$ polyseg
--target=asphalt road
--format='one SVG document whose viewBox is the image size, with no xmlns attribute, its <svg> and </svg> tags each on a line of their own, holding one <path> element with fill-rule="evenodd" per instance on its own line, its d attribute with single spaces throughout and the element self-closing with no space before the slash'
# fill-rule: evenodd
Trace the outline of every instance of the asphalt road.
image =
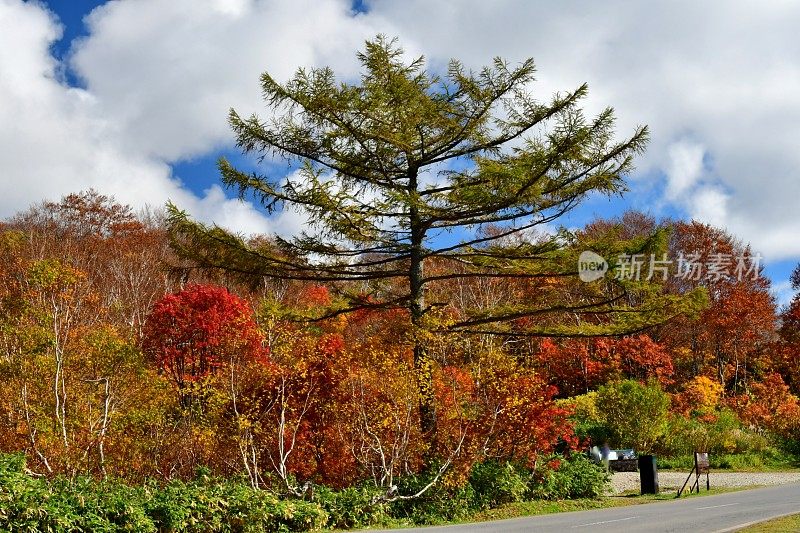
<svg viewBox="0 0 800 533">
<path fill-rule="evenodd" d="M 539 532 L 578 533 L 582 532 L 684 532 L 688 531 L 721 533 L 736 530 L 752 523 L 789 514 L 800 513 L 800 483 L 707 496 L 605 509 L 563 513 L 471 524 L 395 530 L 399 533 L 420 532 L 428 533 Z"/>
</svg>

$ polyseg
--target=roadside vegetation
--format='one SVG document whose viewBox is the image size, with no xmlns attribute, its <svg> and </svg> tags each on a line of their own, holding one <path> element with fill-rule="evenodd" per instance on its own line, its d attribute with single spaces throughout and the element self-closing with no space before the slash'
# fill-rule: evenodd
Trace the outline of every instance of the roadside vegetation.
<svg viewBox="0 0 800 533">
<path fill-rule="evenodd" d="M 245 478 L 215 478 L 202 468 L 192 480 L 163 483 L 148 481 L 135 487 L 113 479 L 99 481 L 84 477 L 44 479 L 27 474 L 23 455 L 0 456 L 0 526 L 7 531 L 122 531 L 220 532 L 305 531 L 325 528 L 344 529 L 377 526 L 419 525 L 480 518 L 481 513 L 533 499 L 541 503 L 516 508 L 516 513 L 554 512 L 558 510 L 591 508 L 608 505 L 600 499 L 607 482 L 607 473 L 578 454 L 562 463 L 562 468 L 533 472 L 523 467 L 485 463 L 474 469 L 465 484 L 456 487 L 436 486 L 417 499 L 388 503 L 380 500 L 380 491 L 368 484 L 335 490 L 320 486 L 303 499 L 288 497 L 268 489 L 254 489 Z M 402 487 L 415 491 L 430 479 L 423 475 L 400 480 Z M 568 499 L 576 503 L 565 504 Z"/>
<path fill-rule="evenodd" d="M 740 533 L 792 533 L 800 531 L 800 514 L 793 515 L 763 522 L 739 530 Z"/>
</svg>

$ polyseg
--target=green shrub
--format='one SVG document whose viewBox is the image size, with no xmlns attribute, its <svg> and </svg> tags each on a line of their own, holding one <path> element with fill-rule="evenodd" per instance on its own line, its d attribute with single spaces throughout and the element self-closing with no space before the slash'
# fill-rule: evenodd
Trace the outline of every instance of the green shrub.
<svg viewBox="0 0 800 533">
<path fill-rule="evenodd" d="M 315 492 L 315 500 L 324 508 L 328 515 L 328 527 L 341 529 L 362 528 L 381 524 L 385 522 L 387 517 L 387 504 L 381 503 L 373 503 L 373 499 L 381 492 L 374 487 L 349 487 L 335 492 L 325 487 L 318 487 Z"/>
<path fill-rule="evenodd" d="M 770 448 L 771 444 L 768 437 L 744 427 L 734 412 L 724 409 L 714 413 L 714 419 L 710 421 L 704 421 L 679 415 L 672 416 L 668 423 L 668 428 L 657 447 L 659 454 L 667 457 L 692 456 L 693 451 L 707 451 L 714 456 L 753 453 L 757 454 L 764 453 Z"/>
<path fill-rule="evenodd" d="M 710 463 L 712 468 L 739 470 L 762 470 L 772 468 L 785 468 L 794 466 L 792 458 L 784 452 L 775 448 L 768 448 L 755 452 L 750 452 L 734 454 L 727 454 L 715 456 L 710 455 Z"/>
<path fill-rule="evenodd" d="M 318 503 L 298 500 L 285 500 L 268 491 L 254 490 L 242 480 L 219 481 L 206 476 L 188 483 L 176 481 L 162 487 L 150 482 L 138 489 L 114 481 L 100 482 L 86 478 L 45 480 L 24 474 L 24 457 L 19 455 L 0 455 L 0 531 L 29 532 L 51 531 L 56 532 L 190 532 L 232 532 L 251 533 L 267 531 L 307 531 L 325 527 L 329 516 Z"/>
<path fill-rule="evenodd" d="M 598 498 L 606 492 L 610 479 L 610 474 L 602 467 L 580 454 L 574 454 L 567 459 L 556 459 L 557 467 L 547 466 L 542 471 L 538 472 L 531 484 L 529 493 L 533 498 L 555 500 L 586 498 Z"/>
<path fill-rule="evenodd" d="M 716 412 L 716 420 L 708 424 L 708 444 L 704 449 L 714 454 L 737 453 L 763 450 L 768 444 L 764 437 L 744 428 L 734 412 L 726 409 Z"/>
<path fill-rule="evenodd" d="M 323 528 L 327 523 L 328 515 L 318 503 L 292 499 L 282 499 L 269 491 L 253 489 L 243 481 L 219 481 L 207 479 L 186 483 L 175 480 L 160 490 L 156 490 L 147 505 L 148 514 L 152 516 L 161 530 L 187 532 L 233 532 L 252 533 L 264 531 L 304 531 Z"/>
<path fill-rule="evenodd" d="M 660 456 L 676 457 L 685 455 L 690 456 L 696 450 L 705 450 L 709 439 L 708 432 L 708 427 L 698 420 L 687 418 L 680 415 L 670 417 L 667 423 L 667 429 L 656 447 L 656 453 Z"/>
<path fill-rule="evenodd" d="M 761 470 L 793 468 L 797 466 L 795 457 L 778 448 L 771 447 L 757 452 L 745 452 L 733 454 L 710 454 L 708 459 L 712 470 L 722 469 L 741 470 Z M 658 462 L 659 469 L 666 470 L 671 469 L 689 471 L 693 466 L 693 455 L 688 454 L 670 457 L 659 457 Z"/>
<path fill-rule="evenodd" d="M 613 437 L 601 419 L 596 403 L 597 397 L 597 392 L 593 391 L 566 399 L 556 401 L 561 407 L 565 407 L 573 412 L 569 419 L 574 423 L 575 435 L 582 441 L 587 441 L 598 444 L 608 441 Z"/>
<path fill-rule="evenodd" d="M 792 458 L 791 460 L 796 463 L 796 462 L 800 461 L 800 439 L 796 436 L 791 438 L 781 437 L 776 438 L 776 444 L 778 448 L 788 456 Z"/>
<path fill-rule="evenodd" d="M 157 530 L 155 523 L 146 513 L 141 504 L 144 494 L 143 490 L 111 482 L 96 482 L 82 477 L 70 482 L 61 478 L 49 481 L 39 478 L 32 478 L 24 473 L 25 461 L 23 455 L 0 455 L 0 531 L 33 531 L 153 532 Z"/>
<path fill-rule="evenodd" d="M 392 517 L 409 520 L 416 524 L 433 524 L 456 520 L 461 520 L 467 518 L 475 508 L 476 502 L 475 494 L 472 486 L 468 483 L 460 487 L 447 487 L 438 482 L 418 498 L 406 500 L 399 500 L 392 503 L 389 510 Z M 405 476 L 398 481 L 398 489 L 400 494 L 413 494 L 419 491 L 431 481 L 435 475 L 433 469 L 416 475 Z"/>
<path fill-rule="evenodd" d="M 632 379 L 605 385 L 598 389 L 595 401 L 599 418 L 612 434 L 614 443 L 621 447 L 630 447 L 640 454 L 650 452 L 658 440 L 665 432 L 667 425 L 668 408 L 670 404 L 670 397 L 655 383 L 646 386 Z"/>
<path fill-rule="evenodd" d="M 477 505 L 484 508 L 495 507 L 502 504 L 522 501 L 526 494 L 531 473 L 520 467 L 516 467 L 510 463 L 498 463 L 491 460 L 474 465 L 470 475 L 469 482 L 474 492 Z"/>
</svg>

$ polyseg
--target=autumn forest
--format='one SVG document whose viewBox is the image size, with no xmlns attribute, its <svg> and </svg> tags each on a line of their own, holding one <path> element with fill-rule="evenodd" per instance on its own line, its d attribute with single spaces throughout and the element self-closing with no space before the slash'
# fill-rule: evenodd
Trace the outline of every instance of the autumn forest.
<svg viewBox="0 0 800 533">
<path fill-rule="evenodd" d="M 443 79 L 426 73 L 422 60 L 406 63 L 395 42 L 377 38 L 359 55 L 365 74 L 358 85 L 340 84 L 328 69 L 301 71 L 286 85 L 262 75 L 265 100 L 276 119 L 229 117 L 239 146 L 246 155 L 289 162 L 295 177 L 281 183 L 220 160 L 223 183 L 244 198 L 258 200 L 265 209 L 301 208 L 311 222 L 300 236 L 242 235 L 195 221 L 177 205 L 138 211 L 92 189 L 28 207 L 0 224 L 0 480 L 15 489 L 0 493 L 0 523 L 36 527 L 168 531 L 261 531 L 424 523 L 464 518 L 467 511 L 525 499 L 565 499 L 602 496 L 608 474 L 585 457 L 589 447 L 604 445 L 656 454 L 664 466 L 684 466 L 693 450 L 710 451 L 717 467 L 792 465 L 800 455 L 800 297 L 779 308 L 755 251 L 722 228 L 631 211 L 569 230 L 558 225 L 589 194 L 618 194 L 649 134 L 643 127 L 618 140 L 611 109 L 587 119 L 579 108 L 585 86 L 540 105 L 525 92 L 532 79 L 532 62 L 513 69 L 501 61 L 475 74 L 453 62 Z M 587 249 L 609 262 L 597 280 L 585 281 L 578 276 Z M 27 506 L 14 492 L 49 502 Z M 800 292 L 800 267 L 791 280 Z"/>
</svg>

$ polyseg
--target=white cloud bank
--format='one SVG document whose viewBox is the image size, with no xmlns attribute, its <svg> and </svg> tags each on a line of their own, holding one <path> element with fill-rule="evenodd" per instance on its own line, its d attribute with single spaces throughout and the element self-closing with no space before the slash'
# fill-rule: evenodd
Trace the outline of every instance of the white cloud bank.
<svg viewBox="0 0 800 533">
<path fill-rule="evenodd" d="M 221 0 L 198 2 L 193 0 L 113 2 L 100 7 L 87 18 L 89 37 L 74 45 L 71 63 L 86 85 L 86 90 L 69 87 L 57 75 L 63 67 L 51 56 L 49 46 L 62 35 L 57 19 L 41 5 L 13 0 L 0 0 L 0 193 L 0 216 L 8 216 L 42 199 L 57 199 L 62 195 L 93 187 L 133 206 L 162 205 L 169 199 L 199 218 L 247 233 L 274 231 L 290 233 L 299 229 L 299 219 L 291 212 L 269 219 L 251 205 L 227 197 L 219 186 L 213 186 L 198 197 L 174 176 L 169 163 L 212 152 L 230 140 L 226 117 L 230 106 L 253 111 L 260 105 L 259 74 L 267 68 L 279 77 L 288 77 L 298 65 L 333 62 L 344 56 L 352 62 L 352 51 L 368 36 L 344 4 L 334 1 L 290 3 L 275 5 L 243 0 Z"/>
<path fill-rule="evenodd" d="M 217 186 L 198 198 L 171 175 L 170 163 L 218 150 L 231 141 L 225 119 L 229 106 L 246 113 L 261 109 L 257 78 L 263 70 L 284 79 L 298 66 L 329 64 L 346 75 L 355 73 L 354 53 L 364 39 L 379 32 L 396 35 L 410 52 L 424 51 L 435 68 L 453 56 L 476 68 L 498 55 L 515 62 L 532 55 L 540 68 L 537 89 L 543 97 L 590 82 L 590 110 L 615 105 L 621 132 L 631 131 L 638 122 L 651 125 L 653 140 L 635 180 L 660 179 L 665 201 L 704 221 L 724 226 L 763 253 L 768 261 L 800 257 L 800 217 L 796 216 L 800 187 L 800 42 L 795 35 L 800 22 L 800 3 L 778 1 L 758 4 L 742 1 L 580 2 L 383 0 L 369 3 L 368 14 L 352 14 L 349 1 L 171 0 L 115 0 L 95 10 L 87 20 L 89 36 L 72 47 L 71 66 L 84 82 L 87 90 L 76 90 L 57 80 L 58 65 L 47 49 L 59 34 L 58 23 L 41 6 L 14 0 L 0 1 L 0 217 L 36 201 L 93 186 L 131 204 L 159 204 L 170 198 L 205 220 L 213 219 L 244 231 L 291 230 L 299 224 L 290 214 L 271 221 L 247 204 L 228 200 Z"/>
</svg>

